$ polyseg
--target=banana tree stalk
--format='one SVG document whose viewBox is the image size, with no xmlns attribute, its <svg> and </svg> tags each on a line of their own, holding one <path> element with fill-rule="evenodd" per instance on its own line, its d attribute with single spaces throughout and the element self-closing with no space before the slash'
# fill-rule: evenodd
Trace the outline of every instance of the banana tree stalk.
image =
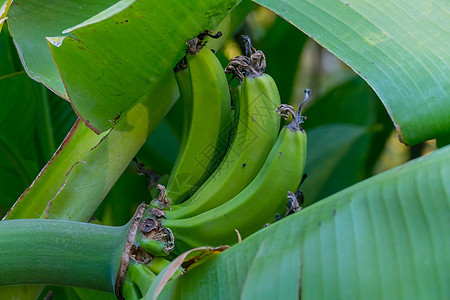
<svg viewBox="0 0 450 300">
<path fill-rule="evenodd" d="M 113 292 L 113 286 L 129 231 L 130 224 L 119 227 L 114 227 L 78 222 L 59 220 L 21 219 L 21 220 L 0 221 L 0 264 L 1 268 L 0 285 L 37 284 L 48 284 L 80 287 Z"/>
<path fill-rule="evenodd" d="M 159 232 L 159 226 L 148 227 L 152 220 L 152 216 L 148 213 L 146 204 L 141 204 L 132 219 L 124 226 L 116 227 L 62 220 L 27 219 L 0 221 L 0 265 L 2 270 L 0 274 L 0 286 L 6 286 L 26 284 L 46 284 L 79 287 L 114 292 L 118 298 L 122 299 L 122 287 L 124 282 L 146 290 L 158 273 L 153 271 L 160 266 L 163 260 L 167 266 L 168 261 L 161 257 L 155 260 L 155 266 L 152 266 L 154 258 L 152 249 L 141 248 L 139 244 L 153 237 L 152 230 Z M 166 245 L 172 245 L 173 240 L 168 240 Z"/>
</svg>

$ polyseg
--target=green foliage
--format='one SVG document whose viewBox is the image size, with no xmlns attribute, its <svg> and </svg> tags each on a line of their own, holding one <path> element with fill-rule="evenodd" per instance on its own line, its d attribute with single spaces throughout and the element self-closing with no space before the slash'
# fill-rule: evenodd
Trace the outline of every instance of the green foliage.
<svg viewBox="0 0 450 300">
<path fill-rule="evenodd" d="M 26 188 L 30 186 L 34 179 L 38 175 L 40 170 L 50 159 L 76 119 L 69 103 L 50 92 L 46 88 L 30 79 L 23 70 L 12 40 L 6 29 L 0 35 L 0 91 L 1 99 L 0 126 L 0 156 L 5 158 L 0 161 L 1 168 L 0 179 L 0 188 L 3 192 L 0 204 L 0 212 L 3 216 Z"/>
<path fill-rule="evenodd" d="M 368 0 L 339 2 L 328 0 L 315 1 L 273 0 L 260 0 L 256 2 L 269 8 L 293 24 L 347 64 L 360 76 L 369 83 L 380 97 L 389 113 L 403 142 L 413 145 L 446 133 L 450 125 L 450 103 L 447 96 L 450 91 L 449 68 L 450 61 L 442 59 L 447 56 L 450 38 L 449 33 L 444 31 L 441 26 L 449 16 L 445 8 L 446 0 L 439 0 L 426 2 L 405 0 L 386 3 L 382 1 L 373 2 Z"/>
<path fill-rule="evenodd" d="M 17 45 L 28 72 L 62 96 L 69 99 L 78 115 L 95 131 L 102 132 L 112 127 L 111 121 L 128 110 L 147 92 L 172 69 L 174 65 L 184 54 L 183 46 L 186 41 L 207 28 L 213 30 L 236 4 L 238 0 L 223 0 L 212 3 L 203 1 L 175 2 L 163 5 L 158 1 L 119 1 L 115 3 L 111 0 L 74 2 L 59 1 L 43 4 L 39 1 L 13 1 L 8 23 L 14 38 L 18 40 Z M 52 11 L 68 12 L 70 17 L 56 13 L 51 14 Z M 192 15 L 192 11 L 202 12 Z"/>
<path fill-rule="evenodd" d="M 309 138 L 308 149 L 308 157 L 306 169 L 308 177 L 302 186 L 302 190 L 306 196 L 305 201 L 306 206 L 313 203 L 342 189 L 371 176 L 372 170 L 377 158 L 380 154 L 387 138 L 392 130 L 389 118 L 377 97 L 362 79 L 355 77 L 335 87 L 315 101 L 305 113 L 308 118 L 304 126 L 308 133 Z"/>
<path fill-rule="evenodd" d="M 446 147 L 431 154 L 352 186 L 260 231 L 216 257 L 205 262 L 167 285 L 158 299 L 211 299 L 211 295 L 220 295 L 220 299 L 296 299 L 300 298 L 313 299 L 398 299 L 403 298 L 426 299 L 445 299 L 450 293 L 448 283 L 448 238 L 441 238 L 448 234 L 450 215 L 448 208 L 450 196 L 450 147 Z M 148 294 L 145 299 L 152 299 L 152 295 Z"/>
<path fill-rule="evenodd" d="M 437 147 L 444 147 L 449 141 L 450 89 L 448 52 L 450 37 L 442 28 L 448 18 L 444 0 L 426 1 L 331 1 L 256 0 L 279 16 L 248 1 L 231 0 L 209 1 L 60 1 L 15 0 L 8 11 L 9 1 L 0 1 L 0 31 L 7 11 L 8 18 L 0 38 L 0 214 L 4 214 L 23 193 L 8 218 L 62 218 L 86 221 L 93 215 L 106 225 L 124 225 L 142 201 L 150 202 L 148 179 L 137 173 L 133 157 L 161 175 L 170 173 L 178 150 L 183 113 L 175 102 L 178 96 L 171 73 L 175 64 L 184 54 L 185 41 L 203 30 L 221 28 L 225 37 L 208 43 L 225 65 L 230 56 L 242 53 L 239 34 L 249 34 L 267 57 L 267 73 L 273 76 L 279 87 L 283 103 L 298 105 L 298 97 L 305 88 L 313 88 L 313 101 L 307 105 L 305 127 L 308 135 L 307 178 L 301 187 L 305 197 L 304 210 L 262 230 L 213 259 L 207 260 L 164 288 L 161 298 L 209 299 L 264 298 L 296 299 L 299 295 L 310 298 L 414 298 L 429 299 L 448 298 L 448 253 L 450 153 L 448 146 L 429 155 L 369 179 L 394 127 L 403 142 L 412 145 L 437 137 Z M 71 288 L 56 288 L 54 299 L 109 299 L 112 295 Z M 42 286 L 0 288 L 1 297 L 28 299 L 37 298 Z M 353 69 L 356 74 L 325 52 L 314 53 L 314 40 Z M 306 74 L 313 74 L 308 81 L 301 77 Z"/>
</svg>

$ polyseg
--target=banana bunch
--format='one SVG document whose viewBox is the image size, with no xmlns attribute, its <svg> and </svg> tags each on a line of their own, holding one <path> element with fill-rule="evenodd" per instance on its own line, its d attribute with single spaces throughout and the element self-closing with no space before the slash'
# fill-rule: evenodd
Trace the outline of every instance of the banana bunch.
<svg viewBox="0 0 450 300">
<path fill-rule="evenodd" d="M 194 247 L 209 246 L 231 245 L 259 230 L 267 223 L 276 221 L 276 215 L 286 213 L 288 192 L 297 190 L 302 179 L 306 156 L 306 134 L 301 127 L 304 117 L 300 114 L 302 105 L 309 96 L 309 90 L 305 91 L 306 96 L 297 114 L 290 105 L 280 105 L 280 97 L 274 80 L 264 72 L 266 65 L 264 54 L 260 51 L 253 48 L 248 37 L 245 37 L 247 56 L 242 55 L 233 58 L 225 70 L 238 79 L 240 84 L 233 92 L 234 114 L 227 127 L 219 116 L 229 117 L 231 113 L 223 102 L 230 102 L 227 82 L 223 80 L 224 72 L 215 67 L 219 64 L 215 55 L 202 44 L 199 37 L 186 44 L 203 48 L 195 54 L 191 51 L 187 54 L 187 69 L 178 72 L 178 80 L 182 97 L 187 94 L 191 105 L 185 125 L 184 141 L 165 193 L 152 203 L 160 217 L 161 226 L 168 228 L 173 232 L 177 251 L 183 251 Z M 221 145 L 216 151 L 226 151 L 225 155 L 213 172 L 208 174 L 212 169 L 197 173 L 198 168 L 194 168 L 196 152 L 203 150 L 205 137 L 215 145 Z M 188 192 L 173 183 L 180 174 L 191 174 L 198 188 L 191 188 Z M 292 122 L 279 130 L 280 116 L 286 119 L 292 114 Z M 195 110 L 196 101 L 209 104 L 206 108 Z M 201 119 L 197 124 L 198 132 L 187 124 Z M 207 112 L 215 117 L 208 121 L 202 120 Z M 222 143 L 229 134 L 230 142 L 228 146 Z M 206 89 L 209 97 L 206 101 L 202 91 Z M 211 110 L 211 104 L 215 101 L 216 111 Z M 190 80 L 181 80 L 185 76 L 190 76 Z M 195 100 L 199 95 L 203 95 L 201 100 Z M 225 128 L 226 134 L 219 130 Z"/>
</svg>

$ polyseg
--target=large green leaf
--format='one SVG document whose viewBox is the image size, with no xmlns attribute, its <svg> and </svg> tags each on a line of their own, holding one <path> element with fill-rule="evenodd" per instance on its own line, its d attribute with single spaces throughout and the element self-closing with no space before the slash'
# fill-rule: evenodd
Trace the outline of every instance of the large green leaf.
<svg viewBox="0 0 450 300">
<path fill-rule="evenodd" d="M 214 2 L 199 0 L 186 2 L 176 1 L 143 1 L 123 0 L 115 3 L 105 0 L 97 3 L 57 1 L 43 5 L 38 1 L 19 1 L 11 7 L 9 23 L 13 37 L 17 40 L 18 48 L 28 72 L 36 79 L 43 82 L 58 93 L 69 98 L 75 110 L 88 126 L 99 133 L 112 127 L 111 121 L 127 111 L 169 71 L 184 54 L 185 42 L 206 29 L 214 30 L 240 0 L 223 0 Z M 44 45 L 44 36 L 48 39 L 51 52 Z M 39 46 L 39 52 L 33 52 L 35 44 Z M 32 26 L 32 32 L 27 31 Z"/>
<path fill-rule="evenodd" d="M 11 6 L 7 22 L 25 69 L 31 78 L 41 82 L 63 98 L 68 98 L 65 88 L 57 68 L 52 59 L 50 50 L 44 37 L 61 35 L 62 31 L 87 19 L 100 12 L 116 2 L 115 0 L 98 0 L 94 1 L 88 0 L 66 1 L 15 0 Z"/>
<path fill-rule="evenodd" d="M 260 231 L 214 258 L 203 263 L 167 285 L 158 299 L 210 299 L 215 296 L 220 299 L 295 299 L 301 298 L 308 299 L 447 299 L 450 295 L 449 276 L 450 262 L 448 254 L 450 250 L 450 146 L 366 180 L 321 201 Z M 147 300 L 153 295 L 146 295 Z"/>
<path fill-rule="evenodd" d="M 408 144 L 415 144 L 448 133 L 450 126 L 450 77 L 448 53 L 450 46 L 450 33 L 441 24 L 448 24 L 448 2 L 444 0 L 427 1 L 411 0 L 389 1 L 345 1 L 323 0 L 314 1 L 276 0 L 256 0 L 256 2 L 271 9 L 304 32 L 350 66 L 374 88 L 391 116 L 402 141 Z"/>
</svg>

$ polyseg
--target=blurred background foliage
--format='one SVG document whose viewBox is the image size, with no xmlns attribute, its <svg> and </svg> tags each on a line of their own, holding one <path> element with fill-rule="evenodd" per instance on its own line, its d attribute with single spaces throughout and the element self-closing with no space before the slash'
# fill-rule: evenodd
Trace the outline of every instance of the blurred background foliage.
<svg viewBox="0 0 450 300">
<path fill-rule="evenodd" d="M 265 53 L 267 61 L 266 72 L 274 78 L 279 88 L 282 102 L 298 107 L 305 88 L 312 89 L 312 96 L 304 111 L 308 118 L 304 125 L 309 139 L 306 172 L 308 176 L 301 187 L 305 197 L 304 207 L 359 181 L 403 163 L 408 160 L 432 151 L 437 147 L 434 140 L 408 148 L 399 142 L 392 122 L 377 95 L 355 72 L 290 24 L 272 12 L 249 2 L 244 2 L 232 17 L 232 22 L 240 25 L 216 51 L 224 67 L 230 58 L 243 53 L 240 35 L 245 33 L 251 37 L 255 47 Z M 51 158 L 76 120 L 71 104 L 60 98 L 41 84 L 30 79 L 24 71 L 6 25 L 0 35 L 0 187 L 2 194 L 0 201 L 0 214 L 3 216 Z M 96 213 L 95 218 L 105 225 L 122 225 L 128 221 L 139 203 L 151 200 L 148 178 L 137 173 L 135 160 L 133 161 L 114 186 Z M 179 105 L 175 106 L 152 134 L 136 157 L 139 163 L 161 175 L 169 173 L 178 151 L 182 114 Z M 83 290 L 67 288 L 49 288 L 55 291 L 54 299 L 88 299 L 93 295 Z"/>
</svg>

